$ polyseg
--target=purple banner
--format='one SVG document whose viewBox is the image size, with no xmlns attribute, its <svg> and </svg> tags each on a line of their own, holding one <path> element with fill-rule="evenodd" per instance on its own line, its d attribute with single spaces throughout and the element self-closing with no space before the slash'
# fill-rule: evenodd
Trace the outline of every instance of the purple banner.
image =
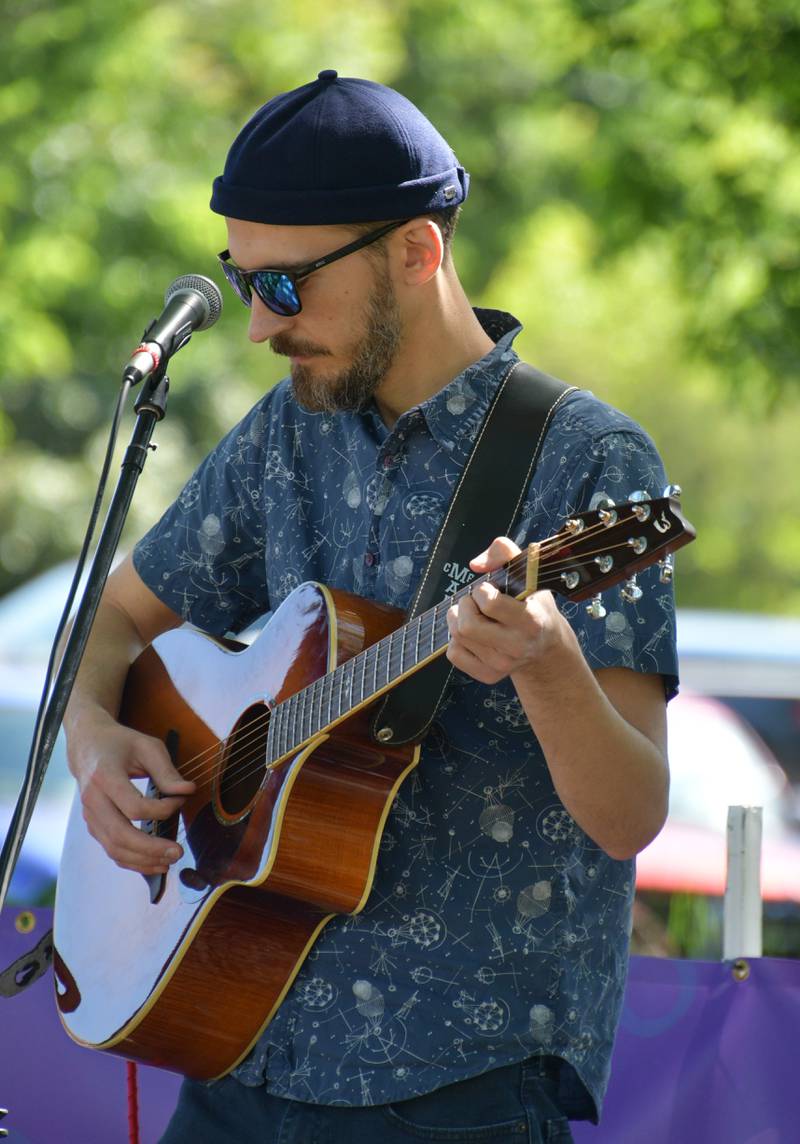
<svg viewBox="0 0 800 1144">
<path fill-rule="evenodd" d="M 60 1024 L 54 1000 L 52 972 L 48 972 L 25 991 L 10 998 L 0 996 L 0 1106 L 10 1109 L 2 1125 L 8 1129 L 10 1144 L 129 1144 L 126 1061 L 111 1055 L 82 1048 L 70 1040 Z M 180 1078 L 167 1072 L 138 1067 L 140 1144 L 156 1144 L 176 1101 Z M 20 934 L 14 925 L 22 911 L 8 906 L 0 917 L 0 972 L 34 947 L 52 923 L 52 910 L 33 909 L 36 925 L 32 931 Z"/>
<path fill-rule="evenodd" d="M 730 965 L 634 957 L 602 1125 L 574 1124 L 575 1144 L 781 1144 L 800 1139 L 795 1058 L 800 1037 L 800 961 L 753 959 L 747 980 L 735 980 Z M 25 992 L 12 998 L 0 998 L 0 1104 L 11 1109 L 5 1122 L 11 1144 L 48 1144 L 79 1141 L 83 1144 L 128 1144 L 126 1065 L 123 1060 L 75 1046 L 61 1029 L 52 996 L 52 975 L 48 973 Z M 156 1144 L 176 1099 L 179 1078 L 171 1074 L 139 1067 L 140 1144 Z M 35 910 L 36 928 L 23 934 L 14 927 L 21 911 L 9 908 L 0 919 L 0 971 L 33 947 L 52 922 L 50 910 Z"/>
<path fill-rule="evenodd" d="M 784 1144 L 800 1140 L 800 1117 L 797 1104 L 797 1049 L 800 1038 L 800 960 L 750 959 L 747 980 L 735 980 L 730 964 L 633 957 L 610 1085 L 600 1127 L 577 1123 L 572 1129 L 577 1144 Z"/>
</svg>

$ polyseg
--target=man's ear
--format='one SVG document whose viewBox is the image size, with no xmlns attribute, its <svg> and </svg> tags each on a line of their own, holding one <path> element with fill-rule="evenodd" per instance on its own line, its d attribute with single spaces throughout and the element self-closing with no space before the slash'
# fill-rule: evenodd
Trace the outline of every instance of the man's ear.
<svg viewBox="0 0 800 1144">
<path fill-rule="evenodd" d="M 440 228 L 432 219 L 420 218 L 415 220 L 403 229 L 404 252 L 403 272 L 405 282 L 409 285 L 423 285 L 433 278 L 441 266 L 444 259 L 444 246 Z"/>
</svg>

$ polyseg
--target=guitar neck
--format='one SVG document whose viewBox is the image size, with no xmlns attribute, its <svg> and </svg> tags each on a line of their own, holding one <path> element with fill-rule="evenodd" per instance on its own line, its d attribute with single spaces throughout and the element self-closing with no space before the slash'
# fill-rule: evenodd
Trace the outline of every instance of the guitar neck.
<svg viewBox="0 0 800 1144">
<path fill-rule="evenodd" d="M 521 555 L 499 569 L 478 578 L 331 671 L 272 709 L 268 739 L 268 754 L 271 761 L 279 760 L 294 753 L 306 743 L 369 704 L 444 652 L 450 639 L 446 615 L 453 602 L 470 594 L 481 583 L 488 582 L 504 593 L 523 600 L 537 589 L 539 545 L 533 544 Z"/>
<path fill-rule="evenodd" d="M 453 602 L 473 592 L 484 581 L 506 594 L 521 600 L 543 587 L 575 601 L 595 597 L 587 610 L 595 620 L 606 615 L 598 592 L 625 579 L 622 600 L 634 605 L 643 592 L 636 584 L 636 573 L 658 561 L 663 584 L 672 580 L 672 552 L 693 540 L 695 531 L 680 511 L 677 486 L 668 486 L 661 498 L 649 500 L 644 492 L 632 493 L 627 503 L 616 505 L 605 499 L 595 510 L 574 514 L 560 531 L 539 544 L 533 544 L 502 567 L 475 580 L 272 709 L 268 735 L 268 758 L 271 764 L 293 754 L 306 743 L 370 703 L 445 651 L 448 641 L 447 613 Z"/>
</svg>

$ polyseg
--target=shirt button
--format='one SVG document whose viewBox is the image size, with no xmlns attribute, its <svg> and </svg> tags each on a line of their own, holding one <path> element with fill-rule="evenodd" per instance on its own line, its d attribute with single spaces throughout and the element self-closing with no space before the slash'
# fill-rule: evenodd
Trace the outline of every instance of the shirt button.
<svg viewBox="0 0 800 1144">
<path fill-rule="evenodd" d="M 372 567 L 375 563 L 377 558 L 373 552 L 367 552 L 364 558 L 364 562 L 368 567 Z"/>
</svg>

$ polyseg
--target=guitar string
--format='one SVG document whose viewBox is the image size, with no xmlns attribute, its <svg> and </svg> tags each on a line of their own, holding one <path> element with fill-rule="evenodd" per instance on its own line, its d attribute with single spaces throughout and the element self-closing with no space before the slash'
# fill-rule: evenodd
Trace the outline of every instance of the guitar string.
<svg viewBox="0 0 800 1144">
<path fill-rule="evenodd" d="M 313 681 L 275 707 L 271 712 L 265 710 L 265 716 L 274 714 L 283 703 L 288 703 L 312 688 L 326 678 L 330 678 L 339 670 L 343 671 L 349 664 L 363 656 L 368 660 L 371 652 L 375 653 L 374 658 L 380 656 L 379 647 L 383 640 L 364 649 L 329 673 Z M 187 761 L 186 768 L 182 773 L 184 778 L 191 780 L 202 773 L 205 763 L 209 762 L 213 756 L 219 752 L 220 747 L 224 745 L 225 740 L 219 740 Z M 441 625 L 443 617 L 434 614 L 444 601 L 441 601 L 439 605 L 418 617 L 415 618 L 420 621 L 421 631 L 423 630 L 422 621 L 431 626 L 430 635 L 435 634 L 436 625 Z M 559 570 L 560 565 L 557 563 L 548 569 L 548 576 L 542 578 L 538 586 L 542 588 L 561 583 Z M 253 731 L 249 730 L 238 739 L 237 744 L 241 752 L 241 748 L 246 747 L 249 741 L 260 737 L 263 729 L 256 724 Z M 300 739 L 298 743 L 292 743 L 288 750 L 283 754 L 287 755 L 298 748 L 305 742 L 312 738 L 313 734 Z M 467 595 L 469 590 L 474 588 L 481 582 L 487 579 L 492 574 L 488 574 L 479 581 L 475 582 L 458 594 L 454 598 Z M 391 670 L 391 663 L 387 660 L 386 668 Z M 511 564 L 519 558 L 516 558 L 505 567 L 511 568 Z M 391 649 L 389 649 L 389 661 L 391 658 Z M 608 552 L 609 548 L 605 547 L 603 551 Z M 390 637 L 384 637 L 387 642 Z M 240 781 L 249 776 L 245 775 Z M 617 547 L 623 547 L 626 545 L 618 545 Z M 590 552 L 587 556 L 593 556 Z M 254 719 L 254 724 L 258 723 Z"/>
<path fill-rule="evenodd" d="M 527 552 L 523 552 L 502 567 L 484 575 L 454 595 L 450 600 L 457 600 L 469 594 L 482 583 L 504 571 L 511 573 L 521 571 L 526 564 L 528 557 Z M 202 773 L 205 763 L 218 752 L 224 741 L 219 740 L 187 761 L 186 768 L 198 763 L 194 770 L 187 769 L 182 772 L 184 778 L 191 780 Z M 368 658 L 372 651 L 379 657 L 378 646 L 391 638 L 388 636 L 363 650 L 328 674 L 311 682 L 299 691 L 288 697 L 282 703 L 293 700 L 325 678 L 331 676 L 361 656 Z M 563 565 L 569 566 L 573 561 L 570 557 L 561 562 L 555 562 L 548 566 L 546 578 L 542 577 L 537 586 L 537 590 L 561 583 L 560 570 Z M 414 619 L 420 622 L 420 631 L 425 633 L 427 624 L 433 629 L 441 623 L 443 616 L 434 615 L 444 601 Z M 558 549 L 564 546 L 564 541 L 559 533 L 540 546 L 540 558 L 544 549 Z M 261 733 L 260 728 L 256 728 L 250 736 L 248 732 L 239 739 L 239 745 L 247 745 L 248 737 L 258 737 Z M 582 540 L 594 532 L 606 529 L 607 525 L 598 525 L 580 534 Z M 626 547 L 626 545 L 617 545 L 612 547 L 606 546 L 601 550 L 607 554 L 615 547 Z M 582 553 L 582 558 L 592 558 L 600 552 Z M 301 739 L 300 743 L 292 745 L 286 753 L 298 747 L 306 739 Z M 278 709 L 280 704 L 274 708 L 272 713 Z M 432 629 L 427 635 L 434 634 Z"/>
<path fill-rule="evenodd" d="M 229 793 L 237 786 L 251 778 L 262 770 L 274 770 L 276 761 L 265 764 L 260 743 L 268 726 L 272 713 L 266 708 L 262 716 L 254 721 L 254 727 L 236 742 L 237 765 L 240 769 L 245 768 L 227 788 Z M 323 728 L 318 728 L 308 736 L 293 744 L 289 748 L 280 758 L 287 760 L 290 756 L 294 756 Z M 225 741 L 220 740 L 190 760 L 189 763 L 195 763 L 205 755 L 207 763 L 213 761 L 213 756 L 219 753 L 221 747 L 225 746 Z M 176 838 L 182 842 L 186 838 L 185 827 L 180 827 Z M 258 753 L 247 756 L 244 751 L 258 744 Z M 437 625 L 441 623 L 441 617 L 434 617 L 434 632 Z M 359 655 L 366 654 L 378 645 L 371 645 L 371 647 L 363 650 Z M 194 773 L 199 775 L 205 767 L 197 767 Z M 157 827 L 163 821 L 169 822 L 171 820 L 153 820 Z M 551 576 L 548 582 L 557 583 L 559 579 Z M 311 689 L 317 681 L 313 681 L 306 689 Z M 245 769 L 254 762 L 255 766 L 250 769 Z M 539 586 L 545 587 L 544 579 Z M 187 771 L 184 777 L 188 777 L 191 772 Z M 444 645 L 440 645 L 439 652 L 443 649 Z M 474 582 L 471 587 L 476 587 Z M 353 662 L 349 659 L 346 663 Z"/>
</svg>

